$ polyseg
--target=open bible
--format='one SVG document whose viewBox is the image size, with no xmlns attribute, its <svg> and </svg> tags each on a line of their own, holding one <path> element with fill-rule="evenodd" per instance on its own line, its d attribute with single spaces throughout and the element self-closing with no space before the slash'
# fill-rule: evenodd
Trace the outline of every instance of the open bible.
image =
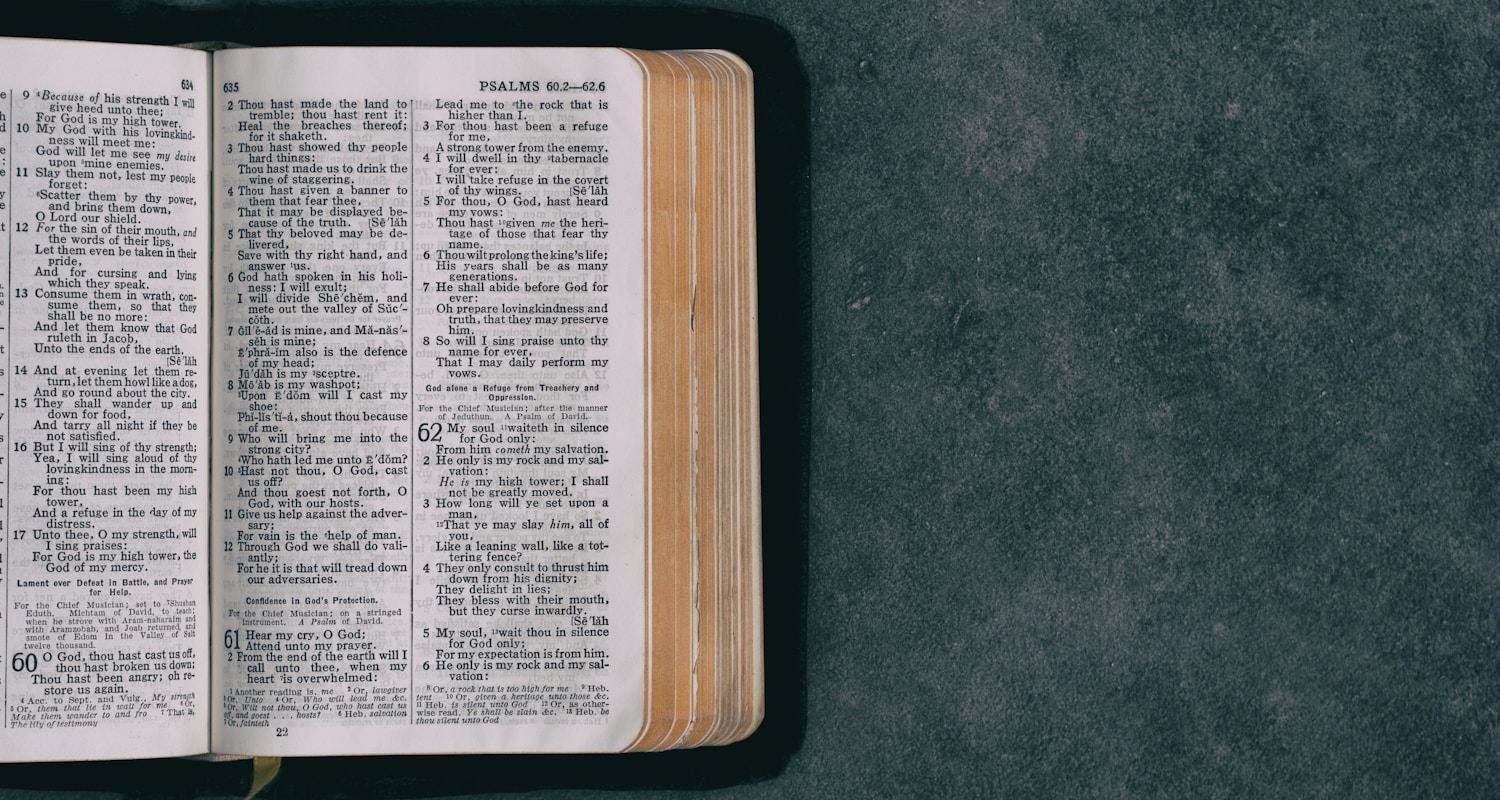
<svg viewBox="0 0 1500 800">
<path fill-rule="evenodd" d="M 0 39 L 0 235 L 6 254 L 1 305 L 0 642 L 4 656 L 0 759 L 15 761 L 159 757 L 210 753 L 270 756 L 488 752 L 620 752 L 730 743 L 754 731 L 763 712 L 751 77 L 741 61 L 721 51 L 650 52 L 604 49 L 181 48 Z"/>
</svg>

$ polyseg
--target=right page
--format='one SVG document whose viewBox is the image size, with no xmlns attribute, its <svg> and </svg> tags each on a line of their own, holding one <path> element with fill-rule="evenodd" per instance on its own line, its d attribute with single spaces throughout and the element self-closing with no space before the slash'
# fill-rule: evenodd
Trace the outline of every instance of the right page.
<svg viewBox="0 0 1500 800">
<path fill-rule="evenodd" d="M 645 655 L 644 349 L 642 76 L 636 61 L 614 50 L 293 49 L 228 50 L 215 55 L 214 538 L 215 752 L 261 755 L 469 752 L 619 751 L 642 730 Z"/>
</svg>

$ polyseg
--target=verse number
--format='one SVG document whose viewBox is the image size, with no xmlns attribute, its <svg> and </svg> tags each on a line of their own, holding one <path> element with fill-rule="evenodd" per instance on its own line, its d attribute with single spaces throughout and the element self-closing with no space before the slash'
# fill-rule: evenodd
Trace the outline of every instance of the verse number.
<svg viewBox="0 0 1500 800">
<path fill-rule="evenodd" d="M 38 656 L 34 653 L 19 653 L 14 653 L 11 663 L 12 670 L 16 672 L 35 672 L 39 664 Z M 50 662 L 52 658 L 52 652 L 44 652 L 40 659 L 40 663 Z"/>
</svg>

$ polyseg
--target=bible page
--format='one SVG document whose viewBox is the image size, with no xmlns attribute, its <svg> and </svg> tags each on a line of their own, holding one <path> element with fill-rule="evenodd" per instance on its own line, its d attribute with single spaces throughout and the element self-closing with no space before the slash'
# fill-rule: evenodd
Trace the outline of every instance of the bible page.
<svg viewBox="0 0 1500 800">
<path fill-rule="evenodd" d="M 641 71 L 629 57 L 615 50 L 267 48 L 216 53 L 215 466 L 215 751 L 261 755 L 621 750 L 641 728 L 644 645 L 644 344 Z"/>
<path fill-rule="evenodd" d="M 157 757 L 203 753 L 208 740 L 208 345 L 208 59 L 204 53 L 177 48 L 11 39 L 0 40 L 0 239 L 6 252 L 0 299 L 0 536 L 0 612 L 3 666 L 0 759 L 17 761 Z"/>
</svg>

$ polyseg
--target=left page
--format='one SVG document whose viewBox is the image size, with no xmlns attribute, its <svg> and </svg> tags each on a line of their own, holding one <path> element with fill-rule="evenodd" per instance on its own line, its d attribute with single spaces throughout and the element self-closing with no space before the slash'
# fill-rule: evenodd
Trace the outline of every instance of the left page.
<svg viewBox="0 0 1500 800">
<path fill-rule="evenodd" d="M 142 758 L 206 752 L 208 537 L 208 191 L 210 172 L 206 53 L 177 48 L 11 39 L 0 41 L 0 241 L 6 254 L 0 280 L 0 641 L 3 662 L 0 761 Z"/>
</svg>

